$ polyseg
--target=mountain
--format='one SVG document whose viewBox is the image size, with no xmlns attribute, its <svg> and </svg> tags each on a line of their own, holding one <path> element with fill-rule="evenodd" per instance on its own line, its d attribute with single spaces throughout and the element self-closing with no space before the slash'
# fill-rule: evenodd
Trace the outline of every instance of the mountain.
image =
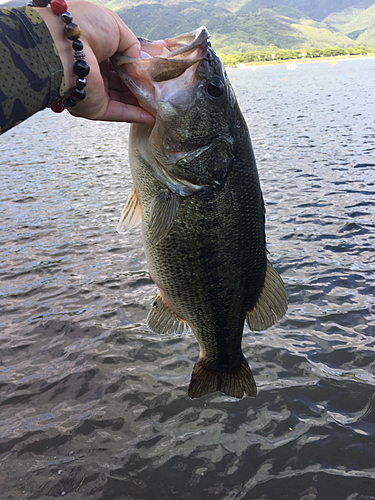
<svg viewBox="0 0 375 500">
<path fill-rule="evenodd" d="M 361 4 L 366 5 L 373 2 L 360 2 L 362 3 L 350 7 L 340 12 L 334 12 L 327 16 L 323 21 L 330 26 L 338 30 L 345 35 L 363 45 L 370 45 L 374 44 L 375 36 L 375 4 L 370 5 L 366 8 L 361 8 Z"/>
<path fill-rule="evenodd" d="M 210 32 L 213 45 L 216 50 L 224 54 L 262 48 L 275 47 L 282 49 L 306 49 L 311 47 L 322 48 L 338 46 L 344 48 L 360 45 L 375 46 L 375 0 L 197 0 L 90 0 L 94 3 L 104 5 L 116 11 L 134 33 L 138 36 L 155 39 L 170 37 L 193 30 L 202 25 L 206 26 Z M 4 5 L 24 4 L 27 0 L 13 0 Z"/>
<path fill-rule="evenodd" d="M 240 8 L 235 10 L 238 13 L 250 13 L 262 8 L 267 8 L 287 15 L 287 9 L 292 9 L 300 12 L 312 19 L 319 22 L 323 21 L 326 17 L 332 13 L 336 13 L 352 7 L 360 2 L 357 0 L 251 0 L 247 0 Z M 368 4 L 366 8 L 375 3 L 372 1 L 362 2 L 362 4 Z M 220 0 L 218 3 L 222 3 Z"/>
<path fill-rule="evenodd" d="M 206 25 L 211 34 L 211 39 L 215 49 L 224 54 L 235 52 L 242 52 L 256 48 L 273 46 L 286 49 L 306 49 L 310 47 L 322 48 L 336 46 L 344 48 L 362 44 L 375 45 L 374 21 L 373 16 L 375 1 L 366 0 L 359 2 L 355 0 L 283 0 L 244 0 L 234 1 L 216 0 L 194 1 L 164 0 L 123 0 L 111 0 L 107 5 L 115 10 L 119 15 L 137 35 L 152 39 L 171 37 L 194 29 L 201 25 Z"/>
</svg>

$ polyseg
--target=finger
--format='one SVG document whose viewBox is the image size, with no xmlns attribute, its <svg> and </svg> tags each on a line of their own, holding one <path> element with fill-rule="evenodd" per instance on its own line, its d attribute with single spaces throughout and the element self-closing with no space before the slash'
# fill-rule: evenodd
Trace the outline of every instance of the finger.
<svg viewBox="0 0 375 500">
<path fill-rule="evenodd" d="M 135 57 L 139 58 L 141 49 L 139 40 L 135 35 L 121 19 L 116 15 L 116 18 L 119 28 L 120 39 L 119 40 L 117 52 L 120 52 L 130 57 Z"/>
<path fill-rule="evenodd" d="M 116 72 L 112 70 L 108 70 L 108 85 L 111 90 L 115 90 L 119 92 L 121 92 L 129 90 L 127 86 L 122 80 Z"/>
<path fill-rule="evenodd" d="M 124 104 L 128 104 L 134 106 L 141 107 L 137 99 L 131 92 L 127 90 L 123 91 L 118 91 L 114 89 L 110 89 L 109 92 L 109 96 L 111 101 L 116 101 Z"/>
<path fill-rule="evenodd" d="M 110 84 L 110 80 L 109 67 L 108 60 L 105 60 L 99 64 L 100 71 L 104 84 L 104 88 L 106 93 L 108 94 L 109 92 Z"/>
<path fill-rule="evenodd" d="M 125 121 L 131 123 L 141 123 L 151 125 L 155 124 L 155 118 L 145 110 L 142 108 L 128 104 L 126 104 L 116 101 L 110 101 L 107 108 L 105 113 L 100 118 L 101 120 L 108 121 Z"/>
</svg>

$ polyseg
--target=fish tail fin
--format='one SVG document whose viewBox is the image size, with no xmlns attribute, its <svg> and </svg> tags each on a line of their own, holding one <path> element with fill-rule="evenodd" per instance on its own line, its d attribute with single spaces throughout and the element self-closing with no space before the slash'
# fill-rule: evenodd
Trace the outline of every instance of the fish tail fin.
<svg viewBox="0 0 375 500">
<path fill-rule="evenodd" d="M 220 391 L 230 396 L 241 399 L 245 394 L 252 397 L 256 397 L 257 393 L 257 387 L 250 368 L 244 357 L 239 367 L 235 370 L 227 372 L 222 372 L 206 369 L 203 364 L 203 360 L 199 359 L 195 365 L 192 374 L 188 392 L 189 397 L 194 398 L 198 398 L 206 394 Z"/>
</svg>

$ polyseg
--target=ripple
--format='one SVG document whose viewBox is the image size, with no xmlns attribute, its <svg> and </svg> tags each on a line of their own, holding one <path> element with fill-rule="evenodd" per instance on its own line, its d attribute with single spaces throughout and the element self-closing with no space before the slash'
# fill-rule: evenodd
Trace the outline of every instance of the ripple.
<svg viewBox="0 0 375 500">
<path fill-rule="evenodd" d="M 0 138 L 1 185 L 0 336 L 0 401 L 2 420 L 0 430 L 0 481 L 4 498 L 44 498 L 144 500 L 157 498 L 258 499 L 374 498 L 375 480 L 374 330 L 375 326 L 374 181 L 375 156 L 371 93 L 373 83 L 361 61 L 342 61 L 333 72 L 326 63 L 303 65 L 285 81 L 285 67 L 229 71 L 251 132 L 267 210 L 267 244 L 272 262 L 284 279 L 291 300 L 287 315 L 268 331 L 253 333 L 246 327 L 242 346 L 260 390 L 258 397 L 238 401 L 218 393 L 190 401 L 186 392 L 199 347 L 191 331 L 180 335 L 155 335 L 146 328 L 146 318 L 157 289 L 149 278 L 139 227 L 119 236 L 114 229 L 132 185 L 128 159 L 128 125 L 89 122 L 66 115 L 58 116 L 45 110 Z M 64 137 L 64 148 L 56 146 L 54 129 Z M 39 130 L 43 140 L 35 140 L 35 130 Z"/>
</svg>

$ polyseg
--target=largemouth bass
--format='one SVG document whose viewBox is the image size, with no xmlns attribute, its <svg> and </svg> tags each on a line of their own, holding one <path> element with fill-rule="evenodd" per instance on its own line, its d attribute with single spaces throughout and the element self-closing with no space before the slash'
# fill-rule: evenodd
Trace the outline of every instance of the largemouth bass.
<svg viewBox="0 0 375 500">
<path fill-rule="evenodd" d="M 118 232 L 124 232 L 141 220 L 144 246 L 151 278 L 159 288 L 147 319 L 149 328 L 156 333 L 181 333 L 190 327 L 199 342 L 200 356 L 194 367 L 188 393 L 193 399 L 216 390 L 240 399 L 245 394 L 255 397 L 257 390 L 253 375 L 241 349 L 244 321 L 254 331 L 264 330 L 277 322 L 287 310 L 288 299 L 282 280 L 267 259 L 265 236 L 264 204 L 254 155 L 248 130 L 222 62 L 211 47 L 207 30 L 203 27 L 195 31 L 175 38 L 152 42 L 141 39 L 142 59 L 133 59 L 116 54 L 112 59 L 113 66 L 144 108 L 155 116 L 155 125 L 133 124 L 130 129 L 129 155 L 134 185 L 118 226 Z"/>
</svg>

